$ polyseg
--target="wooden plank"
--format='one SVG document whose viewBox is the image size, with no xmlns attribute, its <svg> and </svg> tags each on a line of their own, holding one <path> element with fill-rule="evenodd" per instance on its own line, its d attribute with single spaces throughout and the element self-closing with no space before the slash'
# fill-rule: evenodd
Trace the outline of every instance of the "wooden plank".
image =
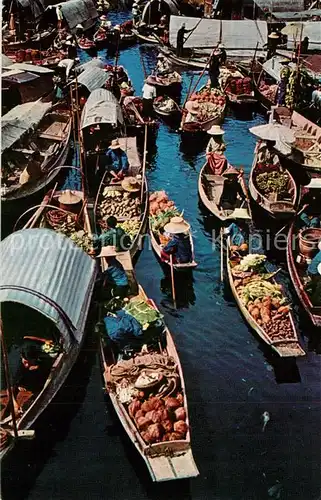
<svg viewBox="0 0 321 500">
<path fill-rule="evenodd" d="M 191 449 L 182 455 L 178 455 L 171 458 L 171 463 L 175 471 L 176 477 L 184 479 L 184 478 L 195 477 L 199 475 L 199 472 L 196 465 L 192 453 Z"/>
<path fill-rule="evenodd" d="M 64 139 L 65 135 L 65 130 L 68 125 L 68 122 L 64 122 L 56 121 L 52 123 L 51 123 L 49 127 L 43 132 L 38 137 L 42 138 L 60 141 Z"/>
<path fill-rule="evenodd" d="M 132 174 L 136 175 L 140 172 L 141 168 L 141 162 L 140 158 L 138 154 L 136 137 L 121 137 L 123 138 L 119 138 L 119 142 L 123 150 L 126 151 L 128 158 L 129 165 L 132 172 Z"/>
<path fill-rule="evenodd" d="M 156 482 L 171 480 L 176 479 L 175 473 L 167 457 L 163 456 L 158 456 L 160 457 L 148 458 L 147 461 L 154 477 Z"/>
</svg>

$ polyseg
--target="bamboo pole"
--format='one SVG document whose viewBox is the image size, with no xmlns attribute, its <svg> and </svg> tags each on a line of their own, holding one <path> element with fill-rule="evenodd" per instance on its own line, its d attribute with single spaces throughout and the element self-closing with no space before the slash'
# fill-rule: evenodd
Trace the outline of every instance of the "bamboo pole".
<svg viewBox="0 0 321 500">
<path fill-rule="evenodd" d="M 143 203 L 144 189 L 145 184 L 146 166 L 147 145 L 148 128 L 146 123 L 145 125 L 144 145 L 143 157 L 142 176 L 141 195 L 141 203 Z"/>
<path fill-rule="evenodd" d="M 224 280 L 224 246 L 223 231 L 224 231 L 223 227 L 221 227 L 220 234 L 220 256 L 221 256 L 220 263 L 220 277 L 222 283 Z"/>
<path fill-rule="evenodd" d="M 199 82 L 203 76 L 206 70 L 213 55 L 218 46 L 219 43 L 219 41 L 213 49 L 202 71 L 191 93 L 192 94 L 194 93 L 196 89 Z"/>
<path fill-rule="evenodd" d="M 1 317 L 0 319 L 0 329 L 1 345 L 4 364 L 4 371 L 7 388 L 8 393 L 10 410 L 12 418 L 12 422 L 14 435 L 15 438 L 18 438 L 18 434 L 16 418 L 14 406 L 14 401 L 13 390 L 10 379 L 8 358 L 6 346 L 3 333 L 3 325 Z"/>
<path fill-rule="evenodd" d="M 176 299 L 176 295 L 174 278 L 174 274 L 173 259 L 172 255 L 170 255 L 170 262 L 171 278 L 172 294 L 174 306 L 175 310 L 177 308 Z"/>
</svg>

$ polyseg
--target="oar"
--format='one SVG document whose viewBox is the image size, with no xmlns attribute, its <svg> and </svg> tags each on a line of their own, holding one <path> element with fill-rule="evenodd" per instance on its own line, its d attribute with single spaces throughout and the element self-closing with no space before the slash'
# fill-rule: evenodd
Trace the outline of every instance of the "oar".
<svg viewBox="0 0 321 500">
<path fill-rule="evenodd" d="M 147 146 L 147 142 L 148 128 L 146 123 L 145 125 L 145 131 L 144 142 L 143 161 L 142 175 L 141 194 L 141 203 L 143 203 L 144 191 L 145 182 L 146 168 L 146 164 Z"/>
<path fill-rule="evenodd" d="M 175 288 L 174 275 L 173 258 L 171 254 L 170 256 L 170 263 L 171 275 L 171 279 L 172 293 L 174 306 L 175 310 L 177 308 L 176 299 L 176 293 Z"/>
<path fill-rule="evenodd" d="M 221 250 L 220 248 L 221 254 L 221 259 L 220 266 L 221 274 L 220 279 L 221 277 L 221 282 L 225 281 L 224 280 L 224 247 L 223 234 L 224 230 L 222 226 L 220 232 L 221 239 L 220 237 Z"/>
<path fill-rule="evenodd" d="M 203 19 L 204 18 L 200 18 L 200 19 L 195 26 L 190 32 L 184 41 L 184 45 L 186 43 L 189 38 L 197 28 Z"/>
</svg>

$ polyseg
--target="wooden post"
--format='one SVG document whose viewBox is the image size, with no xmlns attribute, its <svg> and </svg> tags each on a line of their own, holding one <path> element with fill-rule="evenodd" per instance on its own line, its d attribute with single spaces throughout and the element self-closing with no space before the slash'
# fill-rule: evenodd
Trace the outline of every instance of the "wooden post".
<svg viewBox="0 0 321 500">
<path fill-rule="evenodd" d="M 222 226 L 220 232 L 221 232 L 220 237 L 221 235 L 220 241 L 221 245 L 220 251 L 221 255 L 220 264 L 220 273 L 221 271 L 220 278 L 222 283 L 224 280 L 224 243 L 223 232 L 224 230 Z"/>
<path fill-rule="evenodd" d="M 141 195 L 141 203 L 143 203 L 144 189 L 145 185 L 146 165 L 147 146 L 147 142 L 148 128 L 146 123 L 145 125 L 144 145 L 143 157 L 142 176 Z"/>
<path fill-rule="evenodd" d="M 4 371 L 8 394 L 9 399 L 9 403 L 12 419 L 14 437 L 18 439 L 18 434 L 17 425 L 14 406 L 14 401 L 13 390 L 10 379 L 8 359 L 7 353 L 6 346 L 3 333 L 3 325 L 1 317 L 0 319 L 0 329 L 1 345 L 3 357 L 4 365 Z"/>
<path fill-rule="evenodd" d="M 174 275 L 173 258 L 171 254 L 170 257 L 170 261 L 171 279 L 172 293 L 174 306 L 175 310 L 177 308 L 176 299 L 175 283 L 174 280 Z"/>
</svg>

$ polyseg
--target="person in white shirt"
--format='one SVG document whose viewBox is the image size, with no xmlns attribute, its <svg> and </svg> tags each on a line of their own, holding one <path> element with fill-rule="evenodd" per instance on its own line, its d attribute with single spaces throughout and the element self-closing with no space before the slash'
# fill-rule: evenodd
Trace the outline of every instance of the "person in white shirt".
<svg viewBox="0 0 321 500">
<path fill-rule="evenodd" d="M 153 116 L 153 101 L 156 97 L 157 95 L 155 86 L 149 85 L 146 80 L 142 89 L 143 93 L 143 114 L 145 118 L 149 118 Z"/>
</svg>

